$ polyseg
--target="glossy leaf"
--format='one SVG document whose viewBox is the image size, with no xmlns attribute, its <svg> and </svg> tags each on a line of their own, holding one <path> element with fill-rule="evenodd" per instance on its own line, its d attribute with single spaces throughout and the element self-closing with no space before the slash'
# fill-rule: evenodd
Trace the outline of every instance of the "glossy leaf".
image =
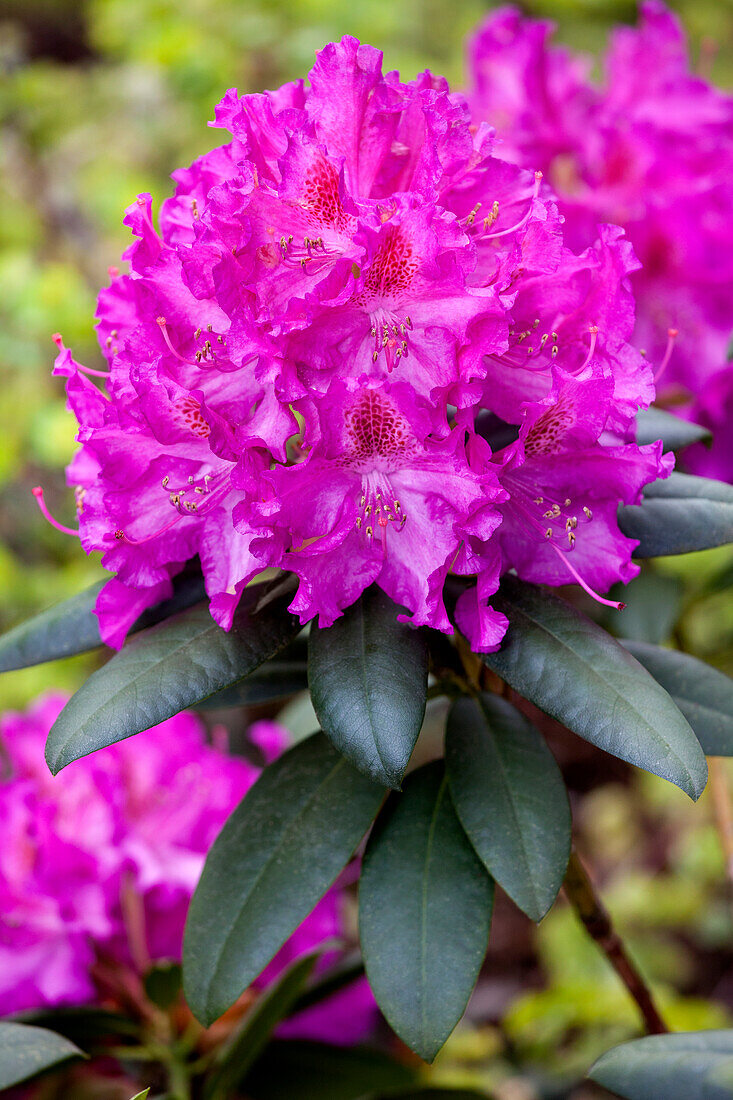
<svg viewBox="0 0 733 1100">
<path fill-rule="evenodd" d="M 470 845 L 453 809 L 442 762 L 436 762 L 411 773 L 405 782 L 404 793 L 391 795 L 369 839 L 363 862 L 359 894 L 359 921 L 362 950 L 370 986 L 385 1016 L 398 1035 L 424 1059 L 431 1062 L 463 1014 L 486 952 L 494 886 Z"/>
<path fill-rule="evenodd" d="M 619 527 L 628 537 L 639 540 L 639 545 L 633 552 L 635 557 L 644 558 L 693 552 L 733 542 L 733 486 L 719 481 L 673 472 L 669 478 L 657 481 L 646 487 L 642 504 L 622 507 L 619 511 Z"/>
<path fill-rule="evenodd" d="M 399 608 L 374 585 L 328 629 L 312 628 L 309 646 L 309 681 L 314 709 L 324 731 L 336 746 L 354 765 L 383 785 L 399 788 L 422 724 L 426 704 L 428 665 L 427 645 L 423 633 L 397 621 Z"/>
<path fill-rule="evenodd" d="M 194 1013 L 206 1026 L 221 1015 L 259 974 L 332 883 L 354 851 L 382 801 L 384 790 L 350 766 L 321 733 L 297 744 L 264 771 L 227 822 L 211 850 L 190 907 L 184 945 L 184 991 Z"/>
<path fill-rule="evenodd" d="M 150 1092 L 150 1088 L 148 1088 L 141 1092 L 140 1092 L 133 1097 L 132 1100 L 147 1100 Z"/>
<path fill-rule="evenodd" d="M 335 964 L 319 974 L 308 986 L 298 998 L 293 1008 L 294 1014 L 321 1003 L 365 975 L 360 952 L 356 951 L 346 955 Z"/>
<path fill-rule="evenodd" d="M 591 1079 L 626 1100 L 724 1100 L 733 1096 L 730 1073 L 733 1069 L 733 1030 L 720 1030 L 650 1036 L 622 1044 L 605 1053 L 592 1067 L 588 1074 Z M 721 1084 L 722 1070 L 728 1077 L 728 1085 Z"/>
<path fill-rule="evenodd" d="M 0 672 L 23 668 L 87 652 L 103 646 L 97 618 L 93 611 L 97 596 L 106 583 L 105 579 L 78 594 L 51 607 L 0 637 Z M 171 598 L 147 610 L 131 628 L 131 634 L 162 621 L 174 614 L 199 602 L 206 596 L 201 576 L 185 574 L 174 580 L 174 593 Z"/>
<path fill-rule="evenodd" d="M 8 1088 L 71 1060 L 86 1057 L 81 1051 L 67 1039 L 51 1031 L 37 1027 L 9 1021 L 0 1021 L 0 1089 Z"/>
<path fill-rule="evenodd" d="M 263 703 L 285 698 L 308 688 L 306 661 L 284 661 L 276 659 L 262 665 L 244 680 L 224 690 L 213 695 L 198 705 L 200 709 L 229 708 Z"/>
<path fill-rule="evenodd" d="M 706 755 L 733 756 L 733 679 L 699 659 L 679 652 L 640 642 L 624 640 L 623 644 L 669 694 L 690 723 Z"/>
<path fill-rule="evenodd" d="M 361 1100 L 366 1096 L 374 1097 L 384 1092 L 401 1097 L 414 1094 L 403 1092 L 415 1081 L 415 1073 L 411 1068 L 390 1058 L 380 1051 L 359 1047 L 342 1047 L 313 1042 L 276 1040 L 270 1044 L 253 1068 L 246 1081 L 246 1093 L 253 1100 Z"/>
<path fill-rule="evenodd" d="M 641 445 L 647 444 L 661 439 L 665 450 L 678 450 L 695 442 L 711 440 L 712 434 L 707 428 L 683 419 L 662 409 L 651 407 L 639 411 L 636 418 L 637 426 L 637 443 Z"/>
<path fill-rule="evenodd" d="M 312 953 L 295 961 L 263 996 L 258 1000 L 229 1040 L 220 1051 L 203 1087 L 203 1100 L 230 1100 L 263 1049 L 275 1028 L 290 1012 L 313 969 L 318 954 Z"/>
<path fill-rule="evenodd" d="M 492 598 L 492 606 L 508 615 L 510 626 L 500 651 L 482 656 L 485 663 L 519 693 L 585 739 L 617 757 L 671 781 L 696 800 L 704 788 L 708 774 L 704 754 L 690 726 L 667 693 L 616 640 L 564 600 L 546 590 L 507 575 L 497 595 Z"/>
<path fill-rule="evenodd" d="M 453 704 L 447 721 L 446 764 L 453 803 L 464 830 L 486 868 L 521 909 L 535 921 L 541 920 L 554 901 L 563 879 L 570 852 L 571 832 L 570 810 L 565 786 L 558 766 L 543 737 L 527 719 L 506 700 L 486 694 L 479 700 L 463 696 Z"/>
<path fill-rule="evenodd" d="M 297 620 L 286 611 L 284 598 L 277 599 L 258 610 L 257 605 L 267 588 L 263 584 L 246 589 L 229 633 L 214 624 L 207 606 L 196 607 L 136 636 L 112 659 L 94 673 L 68 703 L 52 727 L 47 741 L 46 759 L 53 774 L 76 759 L 149 728 L 241 680 L 290 641 L 300 628 Z"/>
</svg>

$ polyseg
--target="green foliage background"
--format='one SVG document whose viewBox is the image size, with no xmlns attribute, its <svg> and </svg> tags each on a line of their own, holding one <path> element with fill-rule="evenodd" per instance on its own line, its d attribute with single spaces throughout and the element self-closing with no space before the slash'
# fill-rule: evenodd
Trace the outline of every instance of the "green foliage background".
<svg viewBox="0 0 733 1100">
<path fill-rule="evenodd" d="M 384 49 L 386 68 L 398 68 L 408 77 L 428 66 L 461 85 L 463 37 L 490 8 L 479 0 L 395 0 L 148 0 L 0 0 L 0 624 L 0 631 L 98 578 L 98 563 L 86 559 L 76 543 L 45 524 L 29 491 L 39 481 L 56 516 L 73 524 L 73 499 L 64 484 L 63 467 L 73 452 L 74 422 L 64 408 L 62 385 L 49 374 L 55 351 L 50 334 L 60 332 L 82 362 L 100 366 L 92 324 L 96 291 L 128 242 L 121 212 L 141 190 L 150 190 L 157 203 L 170 189 L 169 173 L 225 137 L 205 127 L 221 94 L 233 85 L 243 92 L 272 87 L 306 73 L 317 47 L 348 32 Z M 724 861 L 708 794 L 696 808 L 663 782 L 615 768 L 612 776 L 596 774 L 578 788 L 574 809 L 580 847 L 597 869 L 614 915 L 658 991 L 673 1026 L 692 1029 L 733 1024 L 733 984 L 718 980 L 733 964 L 731 911 Z M 469 1023 L 458 1030 L 432 1071 L 436 1082 L 492 1087 L 509 1100 L 601 1094 L 575 1090 L 572 1084 L 593 1056 L 637 1029 L 634 1009 L 568 911 L 559 906 L 532 937 L 516 911 L 498 919 L 491 956 L 497 977 L 479 987 Z M 664 625 L 664 636 L 731 672 L 733 668 L 733 601 L 724 592 L 733 567 L 728 551 L 713 551 L 652 566 L 629 600 L 626 624 L 609 624 L 628 634 L 631 616 L 640 637 L 649 631 L 662 590 L 679 610 L 678 622 Z M 733 84 L 733 1 L 681 0 L 672 5 L 684 17 L 698 64 L 724 86 Z M 562 41 L 598 52 L 611 23 L 634 18 L 636 5 L 625 0 L 530 0 L 526 12 L 557 19 Z M 75 688 L 95 658 L 86 657 L 4 676 L 0 707 L 22 706 L 42 688 Z"/>
</svg>

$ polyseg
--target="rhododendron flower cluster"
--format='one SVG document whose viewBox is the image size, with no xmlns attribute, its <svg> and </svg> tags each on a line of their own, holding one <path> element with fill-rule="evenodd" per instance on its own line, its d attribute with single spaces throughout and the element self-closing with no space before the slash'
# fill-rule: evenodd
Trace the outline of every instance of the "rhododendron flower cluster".
<svg viewBox="0 0 733 1100">
<path fill-rule="evenodd" d="M 612 222 L 624 227 L 642 266 L 630 276 L 637 303 L 636 345 L 646 350 L 659 378 L 660 398 L 716 429 L 725 425 L 733 382 L 726 355 L 733 327 L 730 288 L 733 282 L 733 99 L 690 71 L 683 29 L 674 15 L 656 0 L 642 3 L 640 26 L 615 29 L 604 62 L 604 81 L 599 85 L 590 80 L 590 61 L 551 44 L 552 23 L 523 18 L 518 10 L 507 6 L 491 15 L 468 44 L 470 100 L 475 117 L 498 127 L 497 155 L 544 173 L 559 199 L 567 242 L 580 249 L 594 241 L 599 223 Z M 711 464 L 699 456 L 703 471 L 733 478 L 733 466 L 722 448 Z"/>
<path fill-rule="evenodd" d="M 61 345 L 55 371 L 66 376 L 69 405 L 79 420 L 81 448 L 68 472 L 77 493 L 81 543 L 115 573 L 96 605 L 104 639 L 118 647 L 139 611 L 170 594 L 172 576 L 198 554 L 215 620 L 228 629 L 244 585 L 267 567 L 291 572 L 299 581 L 291 610 L 327 627 L 374 582 L 402 607 L 410 623 L 452 631 L 442 594 L 448 573 L 476 578 L 457 605 L 456 620 L 479 650 L 497 647 L 507 624 L 487 603 L 505 570 L 552 584 L 579 582 L 590 591 L 633 576 L 632 542 L 620 534 L 614 517 L 619 502 L 638 502 L 643 485 L 668 471 L 659 444 L 640 448 L 632 442 L 634 413 L 654 398 L 651 366 L 630 345 L 635 316 L 628 277 L 639 265 L 621 230 L 607 224 L 578 252 L 568 247 L 555 200 L 540 174 L 496 157 L 493 130 L 472 120 L 467 102 L 429 72 L 408 83 L 381 68 L 381 53 L 348 37 L 321 50 L 309 78 L 260 95 L 227 94 L 216 109 L 216 126 L 228 129 L 232 140 L 175 174 L 176 194 L 162 205 L 157 228 L 149 195 L 140 196 L 125 215 L 135 240 L 99 301 L 99 335 L 110 369 L 101 386 Z M 504 426 L 508 446 L 491 449 L 497 423 Z"/>
<path fill-rule="evenodd" d="M 0 1015 L 57 1005 L 113 1004 L 127 1008 L 129 991 L 154 962 L 180 960 L 185 915 L 206 855 L 226 818 L 259 775 L 258 767 L 206 744 L 204 725 L 194 715 L 182 713 L 132 741 L 121 742 L 74 764 L 61 779 L 52 779 L 44 759 L 44 740 L 67 698 L 47 694 L 26 713 L 7 713 L 0 721 L 5 767 L 0 789 L 0 812 L 5 840 L 0 860 Z M 296 1017 L 285 1026 L 292 1035 L 347 1043 L 361 1039 L 375 1018 L 374 1003 L 365 981 L 359 981 Z M 344 931 L 343 893 L 335 888 L 326 895 L 258 979 L 256 988 L 265 988 L 296 956 L 323 945 L 326 965 Z M 250 738 L 267 762 L 286 747 L 286 731 L 272 722 L 258 722 L 250 728 Z"/>
</svg>

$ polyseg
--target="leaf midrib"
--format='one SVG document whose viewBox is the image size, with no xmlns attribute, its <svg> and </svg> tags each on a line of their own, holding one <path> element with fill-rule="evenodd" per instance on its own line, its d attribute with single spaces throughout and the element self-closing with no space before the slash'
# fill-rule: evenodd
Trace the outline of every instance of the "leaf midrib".
<svg viewBox="0 0 733 1100">
<path fill-rule="evenodd" d="M 197 633 L 167 651 L 153 662 L 142 669 L 112 694 L 108 696 L 102 704 L 92 711 L 81 724 L 75 726 L 68 736 L 62 743 L 54 760 L 55 766 L 75 735 L 87 732 L 88 724 L 101 714 L 123 694 L 135 687 L 141 679 L 150 674 L 162 663 L 167 661 L 184 651 L 189 646 L 197 646 L 210 634 L 215 635 L 223 629 L 213 622 L 208 623 Z M 233 680 L 221 684 L 190 700 L 185 706 L 194 706 L 227 687 L 232 686 L 277 652 L 285 643 L 283 642 L 270 651 L 269 647 L 260 661 L 251 668 L 245 670 Z M 90 676 L 80 691 L 95 679 L 98 674 L 103 674 L 116 659 L 110 661 Z M 127 657 L 131 658 L 128 650 Z M 166 720 L 162 717 L 159 721 Z M 120 655 L 124 654 L 124 649 Z"/>
<path fill-rule="evenodd" d="M 208 1017 L 212 1009 L 211 1002 L 212 990 L 219 977 L 224 956 L 239 921 L 261 879 L 272 863 L 275 855 L 281 848 L 285 837 L 290 835 L 295 822 L 300 819 L 322 790 L 345 764 L 344 759 L 339 759 L 305 801 L 300 804 L 297 814 L 290 818 L 285 827 L 280 833 L 277 846 L 271 850 L 271 854 L 262 865 L 255 878 L 249 887 L 245 902 L 238 909 L 221 945 L 219 952 L 219 960 L 215 967 L 211 980 L 208 984 L 206 1005 Z M 286 941 L 287 935 L 280 945 Z"/>
<path fill-rule="evenodd" d="M 668 742 L 664 742 L 646 717 L 632 705 L 620 691 L 612 684 L 593 666 L 584 661 L 581 655 L 574 650 L 572 646 L 559 637 L 550 629 L 517 604 L 511 601 L 507 601 L 511 609 L 522 615 L 532 624 L 555 640 L 561 647 L 571 653 L 574 658 L 591 671 L 598 680 L 612 691 L 631 712 L 639 716 L 648 730 L 654 735 L 655 740 L 666 746 L 668 750 L 681 766 L 691 783 L 694 778 L 687 767 Z M 657 683 L 651 675 L 629 652 L 620 647 L 624 653 L 628 654 L 641 671 L 644 676 L 648 677 L 654 687 L 659 687 L 663 695 L 670 696 Z M 673 704 L 694 737 L 694 732 L 675 704 Z M 697 787 L 693 784 L 693 790 Z"/>
<path fill-rule="evenodd" d="M 524 862 L 531 893 L 534 899 L 535 905 L 539 910 L 539 899 L 532 878 L 532 868 L 527 853 L 519 817 L 511 793 L 511 786 L 508 781 L 506 765 L 500 749 L 498 739 L 494 734 L 492 725 L 487 711 L 482 702 L 479 702 L 480 712 L 483 714 L 487 729 L 495 744 L 501 778 L 506 790 L 512 818 L 515 824 L 520 846 L 522 858 Z"/>
</svg>

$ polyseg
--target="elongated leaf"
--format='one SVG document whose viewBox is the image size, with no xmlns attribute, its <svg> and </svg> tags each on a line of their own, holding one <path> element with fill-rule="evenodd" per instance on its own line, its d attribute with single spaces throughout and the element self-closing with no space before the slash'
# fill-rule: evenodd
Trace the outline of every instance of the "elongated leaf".
<svg viewBox="0 0 733 1100">
<path fill-rule="evenodd" d="M 356 951 L 347 955 L 312 981 L 299 997 L 293 1007 L 293 1015 L 322 1002 L 364 976 L 364 968 L 360 953 Z"/>
<path fill-rule="evenodd" d="M 719 481 L 672 472 L 669 478 L 657 481 L 646 487 L 642 504 L 622 507 L 619 511 L 619 527 L 628 537 L 639 540 L 639 545 L 634 551 L 634 556 L 642 558 L 687 553 L 727 544 L 733 542 L 733 486 Z"/>
<path fill-rule="evenodd" d="M 76 595 L 55 605 L 11 630 L 0 638 L 0 672 L 28 667 L 90 651 L 102 646 L 97 617 L 93 611 L 98 594 L 106 583 L 105 579 Z M 162 621 L 179 611 L 194 605 L 206 596 L 201 575 L 184 574 L 174 580 L 174 593 L 171 598 L 147 610 L 131 628 L 131 634 Z"/>
<path fill-rule="evenodd" d="M 198 705 L 200 709 L 210 709 L 227 708 L 259 704 L 285 698 L 308 688 L 306 662 L 288 662 L 275 659 L 262 665 L 244 680 L 221 692 L 216 693 Z"/>
<path fill-rule="evenodd" d="M 246 1082 L 246 1093 L 254 1100 L 361 1100 L 366 1096 L 380 1095 L 383 1091 L 403 1097 L 405 1091 L 416 1079 L 412 1069 L 390 1058 L 380 1051 L 357 1047 L 336 1047 L 321 1043 L 276 1040 L 269 1045 L 248 1076 Z"/>
<path fill-rule="evenodd" d="M 132 1100 L 146 1100 L 149 1095 L 150 1089 L 148 1088 L 143 1091 L 138 1093 Z"/>
<path fill-rule="evenodd" d="M 659 408 L 652 407 L 638 412 L 636 419 L 637 425 L 637 443 L 641 445 L 662 439 L 665 450 L 678 450 L 695 442 L 708 441 L 713 437 L 707 428 L 683 419 Z"/>
<path fill-rule="evenodd" d="M 421 727 L 426 705 L 428 662 L 427 646 L 422 633 L 397 620 L 399 608 L 374 585 L 328 629 L 312 628 L 309 647 L 309 681 L 314 708 L 322 728 L 339 750 L 357 767 L 378 782 L 391 787 L 399 787 Z"/>
<path fill-rule="evenodd" d="M 730 1075 L 727 1087 L 720 1084 L 721 1071 L 733 1071 L 733 1030 L 656 1035 L 621 1044 L 604 1054 L 589 1071 L 590 1078 L 626 1100 L 722 1100 L 733 1096 Z"/>
<path fill-rule="evenodd" d="M 486 952 L 494 886 L 467 840 L 454 811 L 441 761 L 420 768 L 407 778 L 403 794 L 392 794 L 373 831 L 364 856 L 359 895 L 359 921 L 362 949 L 369 983 L 382 1010 L 397 1034 L 424 1059 L 431 1062 L 463 1014 Z"/>
<path fill-rule="evenodd" d="M 212 849 L 190 906 L 184 945 L 184 991 L 194 1013 L 206 1026 L 223 1013 L 259 974 L 294 929 L 305 918 L 345 865 L 378 809 L 384 793 L 380 787 L 351 767 L 320 732 L 299 743 L 266 769 L 227 822 Z"/>
<path fill-rule="evenodd" d="M 571 824 L 568 798 L 560 770 L 540 733 L 517 709 L 500 697 L 485 695 L 478 701 L 466 696 L 455 701 L 447 720 L 446 763 L 452 799 L 462 825 L 482 863 L 522 910 L 538 922 L 554 902 L 563 879 L 570 852 Z"/>
<path fill-rule="evenodd" d="M 733 756 L 733 679 L 699 659 L 679 652 L 640 642 L 624 640 L 623 644 L 669 694 L 690 723 L 706 755 Z"/>
<path fill-rule="evenodd" d="M 242 679 L 286 644 L 300 629 L 296 619 L 285 610 L 285 600 L 280 598 L 256 610 L 266 586 L 258 585 L 245 590 L 230 633 L 215 625 L 206 606 L 191 609 L 133 638 L 118 654 L 90 677 L 63 710 L 49 733 L 46 750 L 47 763 L 54 774 L 70 762 L 149 728 Z"/>
<path fill-rule="evenodd" d="M 510 627 L 500 651 L 482 656 L 486 664 L 527 699 L 590 742 L 616 756 L 675 783 L 695 800 L 706 784 L 707 770 L 704 754 L 690 726 L 667 693 L 631 655 L 607 633 L 565 601 L 544 590 L 507 575 L 491 604 L 508 616 Z"/>
<path fill-rule="evenodd" d="M 230 1100 L 263 1049 L 274 1029 L 288 1014 L 297 999 L 313 969 L 317 955 L 312 953 L 294 962 L 266 994 L 257 1001 L 235 1033 L 220 1051 L 213 1068 L 206 1080 L 203 1091 L 203 1100 Z"/>
<path fill-rule="evenodd" d="M 71 1060 L 86 1057 L 75 1045 L 65 1038 L 52 1032 L 38 1027 L 12 1022 L 0 1021 L 0 1089 L 8 1088 Z"/>
</svg>

